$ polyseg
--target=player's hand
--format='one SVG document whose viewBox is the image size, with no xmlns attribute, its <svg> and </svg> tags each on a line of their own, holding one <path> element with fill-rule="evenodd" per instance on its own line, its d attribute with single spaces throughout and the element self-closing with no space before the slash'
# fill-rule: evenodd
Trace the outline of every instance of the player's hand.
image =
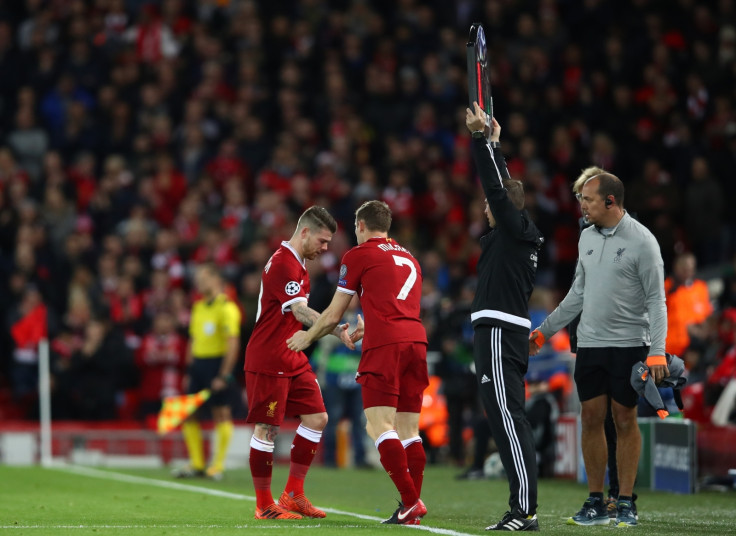
<svg viewBox="0 0 736 536">
<path fill-rule="evenodd" d="M 350 324 L 346 322 L 337 326 L 338 331 L 339 335 L 338 336 L 341 341 L 345 346 L 351 350 L 355 350 L 355 345 L 351 339 L 350 334 L 348 330 Z"/>
<path fill-rule="evenodd" d="M 485 131 L 486 125 L 486 114 L 475 101 L 473 104 L 473 110 L 466 108 L 466 126 L 470 132 Z"/>
<path fill-rule="evenodd" d="M 545 337 L 539 330 L 535 330 L 530 333 L 529 340 L 529 355 L 533 356 L 537 355 L 539 351 L 545 342 Z"/>
<path fill-rule="evenodd" d="M 490 117 L 490 134 L 487 139 L 491 142 L 496 142 L 500 141 L 501 125 L 496 121 L 495 117 Z"/>
<path fill-rule="evenodd" d="M 364 322 L 362 317 L 359 313 L 357 316 L 357 325 L 354 331 L 350 334 L 350 338 L 351 342 L 356 343 L 361 340 L 364 334 Z"/>
<path fill-rule="evenodd" d="M 646 363 L 650 370 L 650 374 L 656 385 L 659 385 L 664 379 L 670 375 L 667 364 L 667 357 L 655 355 L 647 357 Z"/>
<path fill-rule="evenodd" d="M 487 113 L 475 102 L 473 104 L 473 110 L 466 108 L 466 125 L 470 132 L 483 131 L 486 138 L 492 142 L 497 142 L 500 140 L 501 126 L 493 117 L 489 117 Z"/>
<path fill-rule="evenodd" d="M 211 389 L 214 393 L 215 392 L 223 390 L 227 387 L 227 381 L 222 378 L 223 377 L 218 376 L 214 378 L 213 378 L 211 382 Z"/>
<path fill-rule="evenodd" d="M 656 385 L 660 385 L 663 380 L 670 375 L 667 365 L 653 365 L 649 367 L 651 375 Z"/>
<path fill-rule="evenodd" d="M 301 330 L 294 333 L 286 342 L 289 349 L 296 352 L 302 351 L 308 347 L 311 343 L 307 336 L 307 331 Z"/>
</svg>

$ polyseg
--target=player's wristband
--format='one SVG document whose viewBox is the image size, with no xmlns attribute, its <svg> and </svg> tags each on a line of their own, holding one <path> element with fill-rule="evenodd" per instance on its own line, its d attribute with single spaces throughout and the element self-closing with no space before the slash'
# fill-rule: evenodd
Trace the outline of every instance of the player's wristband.
<svg viewBox="0 0 736 536">
<path fill-rule="evenodd" d="M 485 135 L 483 131 L 481 130 L 477 130 L 479 131 L 473 131 L 472 133 L 472 137 L 476 139 L 484 139 L 485 137 Z"/>
<path fill-rule="evenodd" d="M 500 148 L 501 146 L 501 145 L 500 141 L 490 141 L 489 144 L 493 149 Z"/>
<path fill-rule="evenodd" d="M 667 361 L 666 356 L 661 355 L 663 356 L 648 356 L 646 361 L 646 365 L 650 367 L 653 366 L 663 365 L 665 366 L 667 365 Z"/>
</svg>

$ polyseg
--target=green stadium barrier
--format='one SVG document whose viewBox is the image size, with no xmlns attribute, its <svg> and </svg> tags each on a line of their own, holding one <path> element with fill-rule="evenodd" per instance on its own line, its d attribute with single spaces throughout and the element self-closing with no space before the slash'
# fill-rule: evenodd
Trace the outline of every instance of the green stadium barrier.
<svg viewBox="0 0 736 536">
<path fill-rule="evenodd" d="M 638 489 L 652 489 L 653 481 L 653 469 L 651 461 L 652 430 L 655 419 L 649 418 L 639 418 L 639 426 L 642 438 L 642 446 L 639 460 L 636 484 L 635 487 Z"/>
</svg>

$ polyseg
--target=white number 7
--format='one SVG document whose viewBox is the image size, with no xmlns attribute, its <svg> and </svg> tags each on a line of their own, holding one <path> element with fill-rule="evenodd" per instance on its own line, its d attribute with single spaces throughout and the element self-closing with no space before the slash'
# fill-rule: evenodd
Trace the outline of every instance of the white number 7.
<svg viewBox="0 0 736 536">
<path fill-rule="evenodd" d="M 412 261 L 404 257 L 393 255 L 394 262 L 398 266 L 408 266 L 411 271 L 400 291 L 396 298 L 399 300 L 405 300 L 407 297 L 417 279 L 417 273 L 416 268 Z"/>
</svg>

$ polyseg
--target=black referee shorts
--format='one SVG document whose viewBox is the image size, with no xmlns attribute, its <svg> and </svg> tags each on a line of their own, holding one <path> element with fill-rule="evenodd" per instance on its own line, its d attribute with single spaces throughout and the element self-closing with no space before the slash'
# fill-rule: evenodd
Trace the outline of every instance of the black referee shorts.
<svg viewBox="0 0 736 536">
<path fill-rule="evenodd" d="M 589 400 L 601 395 L 607 395 L 620 404 L 629 408 L 637 406 L 639 396 L 630 383 L 632 366 L 639 361 L 645 361 L 649 350 L 647 346 L 634 347 L 588 348 L 578 347 L 575 366 L 574 374 L 578 395 L 581 402 Z"/>
<path fill-rule="evenodd" d="M 210 389 L 212 380 L 218 376 L 223 358 L 222 357 L 208 358 L 197 358 L 195 357 L 189 367 L 188 372 L 190 378 L 188 392 L 190 394 L 198 392 L 203 389 Z M 229 405 L 230 395 L 232 387 L 230 382 L 227 387 L 221 390 L 212 393 L 208 403 L 216 407 Z"/>
</svg>

